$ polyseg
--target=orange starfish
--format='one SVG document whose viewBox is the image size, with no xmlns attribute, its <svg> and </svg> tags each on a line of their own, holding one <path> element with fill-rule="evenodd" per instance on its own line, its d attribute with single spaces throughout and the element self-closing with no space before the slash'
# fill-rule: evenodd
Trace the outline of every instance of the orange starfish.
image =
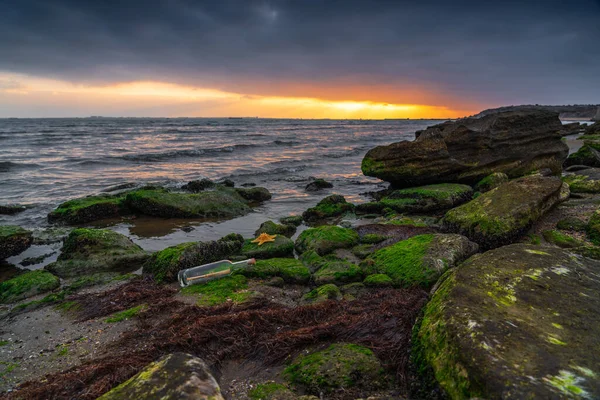
<svg viewBox="0 0 600 400">
<path fill-rule="evenodd" d="M 267 242 L 274 242 L 277 235 L 270 235 L 266 233 L 261 233 L 257 238 L 252 241 L 252 243 L 258 243 L 258 246 L 261 246 L 263 244 Z"/>
</svg>

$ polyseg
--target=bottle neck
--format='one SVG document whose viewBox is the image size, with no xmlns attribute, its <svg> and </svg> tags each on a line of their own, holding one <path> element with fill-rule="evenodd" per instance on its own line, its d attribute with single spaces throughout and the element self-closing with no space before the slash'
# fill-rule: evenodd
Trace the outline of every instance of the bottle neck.
<svg viewBox="0 0 600 400">
<path fill-rule="evenodd" d="M 231 264 L 233 267 L 238 266 L 253 265 L 257 262 L 256 261 L 253 257 L 252 259 L 242 260 L 243 261 L 234 262 Z"/>
</svg>

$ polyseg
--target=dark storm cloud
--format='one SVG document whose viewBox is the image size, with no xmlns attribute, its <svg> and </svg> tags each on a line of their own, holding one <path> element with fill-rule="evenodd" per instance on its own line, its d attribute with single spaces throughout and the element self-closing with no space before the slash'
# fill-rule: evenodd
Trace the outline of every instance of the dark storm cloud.
<svg viewBox="0 0 600 400">
<path fill-rule="evenodd" d="M 566 1 L 400 1 L 314 0 L 294 1 L 238 0 L 68 1 L 0 0 L 0 70 L 19 72 L 85 82 L 107 82 L 149 79 L 216 87 L 231 90 L 254 88 L 257 92 L 273 90 L 280 84 L 288 82 L 310 82 L 314 84 L 337 82 L 385 85 L 392 87 L 423 87 L 470 101 L 505 103 L 538 102 L 600 102 L 600 2 L 596 0 Z"/>
</svg>

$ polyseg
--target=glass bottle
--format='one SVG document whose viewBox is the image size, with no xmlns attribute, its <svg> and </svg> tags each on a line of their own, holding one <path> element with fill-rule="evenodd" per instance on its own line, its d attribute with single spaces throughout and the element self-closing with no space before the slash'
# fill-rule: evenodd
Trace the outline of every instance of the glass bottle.
<svg viewBox="0 0 600 400">
<path fill-rule="evenodd" d="M 201 283 L 214 279 L 226 276 L 232 273 L 233 270 L 243 268 L 256 263 L 256 260 L 253 258 L 237 262 L 226 260 L 217 261 L 212 263 L 202 265 L 179 271 L 178 275 L 178 279 L 181 287 L 185 287 L 192 284 Z"/>
</svg>

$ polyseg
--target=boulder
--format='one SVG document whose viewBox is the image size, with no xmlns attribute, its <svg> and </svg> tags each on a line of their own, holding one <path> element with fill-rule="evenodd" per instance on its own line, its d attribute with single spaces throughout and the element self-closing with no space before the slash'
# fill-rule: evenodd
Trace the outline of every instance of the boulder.
<svg viewBox="0 0 600 400">
<path fill-rule="evenodd" d="M 461 234 L 481 245 L 483 249 L 495 248 L 515 241 L 526 232 L 529 227 L 555 205 L 567 199 L 569 195 L 568 185 L 564 184 L 559 178 L 534 175 L 513 180 L 485 193 L 468 203 L 448 211 L 443 219 L 443 227 L 447 231 Z"/>
<path fill-rule="evenodd" d="M 302 297 L 302 301 L 305 303 L 320 303 L 329 300 L 342 300 L 343 296 L 339 288 L 334 284 L 325 284 L 314 289 L 309 292 Z"/>
<path fill-rule="evenodd" d="M 60 282 L 58 278 L 50 273 L 42 270 L 35 270 L 22 273 L 13 278 L 0 283 L 0 303 L 11 303 L 17 301 L 39 294 L 41 294 L 59 288 Z"/>
<path fill-rule="evenodd" d="M 228 276 L 188 286 L 181 289 L 182 295 L 190 295 L 196 297 L 196 304 L 201 307 L 209 307 L 227 303 L 241 304 L 250 300 L 257 294 L 248 289 L 248 282 L 247 278 L 239 274 L 234 274 Z"/>
<path fill-rule="evenodd" d="M 577 134 L 582 132 L 585 130 L 585 126 L 578 122 L 573 122 L 571 123 L 563 124 L 560 132 L 561 136 L 567 136 Z"/>
<path fill-rule="evenodd" d="M 295 234 L 296 230 L 296 226 L 289 224 L 277 224 L 272 221 L 266 221 L 260 225 L 259 229 L 255 232 L 255 236 L 259 236 L 262 233 L 266 233 L 270 235 L 281 235 L 285 236 L 289 238 Z"/>
<path fill-rule="evenodd" d="M 168 399 L 209 400 L 223 400 L 219 385 L 202 359 L 185 353 L 174 353 L 165 356 L 157 361 L 150 364 L 139 373 L 102 396 L 97 400 L 135 400 Z"/>
<path fill-rule="evenodd" d="M 600 142 L 596 140 L 584 140 L 584 145 L 576 152 L 569 155 L 564 164 L 566 168 L 567 167 L 577 165 L 584 165 L 590 167 L 600 167 Z"/>
<path fill-rule="evenodd" d="M 258 243 L 254 243 L 249 239 L 245 241 L 241 250 L 242 254 L 247 258 L 251 258 L 264 259 L 280 257 L 292 257 L 294 249 L 294 242 L 286 236 L 280 235 L 276 235 L 274 242 L 266 242 L 259 246 Z"/>
<path fill-rule="evenodd" d="M 313 250 L 321 256 L 325 255 L 339 248 L 350 248 L 358 244 L 359 240 L 358 234 L 352 229 L 324 225 L 316 228 L 311 228 L 302 232 L 296 240 L 295 247 L 299 254 L 309 250 Z"/>
<path fill-rule="evenodd" d="M 329 188 L 333 188 L 333 184 L 324 180 L 325 179 L 316 179 L 308 184 L 304 189 L 308 192 L 313 192 Z"/>
<path fill-rule="evenodd" d="M 444 276 L 432 299 L 427 305 L 413 342 L 418 363 L 431 366 L 439 384 L 452 399 L 535 399 L 600 398 L 600 378 L 597 354 L 600 350 L 600 295 L 599 262 L 584 258 L 562 249 L 521 244 L 514 244 L 476 255 Z"/>
<path fill-rule="evenodd" d="M 478 182 L 475 186 L 475 190 L 482 193 L 489 191 L 495 188 L 508 181 L 509 179 L 507 175 L 503 173 L 493 173 L 484 178 Z"/>
<path fill-rule="evenodd" d="M 582 168 L 573 173 L 566 173 L 563 177 L 563 181 L 569 185 L 571 193 L 600 193 L 600 168 Z"/>
<path fill-rule="evenodd" d="M 25 211 L 28 207 L 23 205 L 0 205 L 0 215 L 14 215 L 21 212 Z"/>
<path fill-rule="evenodd" d="M 303 213 L 302 216 L 305 221 L 310 222 L 322 220 L 327 218 L 336 217 L 354 211 L 354 205 L 347 202 L 343 196 L 339 195 L 330 195 L 321 200 L 315 207 L 310 208 Z"/>
<path fill-rule="evenodd" d="M 9 225 L 0 226 L 0 260 L 3 260 L 21 253 L 31 246 L 33 240 L 32 236 L 32 232 L 26 230 L 18 226 Z"/>
<path fill-rule="evenodd" d="M 445 271 L 457 265 L 478 251 L 478 245 L 470 241 L 464 236 L 453 234 L 427 234 L 415 236 L 379 250 L 370 255 L 361 265 L 367 274 L 385 274 L 391 278 L 395 286 L 407 287 L 416 286 L 427 288 L 433 286 Z"/>
<path fill-rule="evenodd" d="M 250 265 L 246 268 L 237 270 L 235 273 L 250 278 L 255 278 L 266 279 L 276 277 L 282 278 L 285 283 L 292 283 L 307 284 L 311 276 L 309 269 L 302 264 L 299 260 L 292 258 L 271 258 L 273 259 L 259 260 L 254 265 Z"/>
<path fill-rule="evenodd" d="M 303 220 L 302 216 L 291 215 L 291 216 L 280 218 L 279 222 L 282 224 L 287 225 L 291 225 L 295 227 L 297 227 L 301 225 L 303 221 Z"/>
<path fill-rule="evenodd" d="M 78 199 L 70 200 L 61 204 L 54 210 L 48 214 L 48 221 L 51 223 L 62 223 L 71 225 L 82 224 L 94 221 L 111 218 L 115 218 L 130 212 L 125 204 L 125 195 L 107 195 L 91 196 Z"/>
<path fill-rule="evenodd" d="M 230 234 L 216 241 L 202 242 L 189 242 L 170 247 L 153 254 L 143 266 L 143 273 L 152 275 L 157 282 L 173 282 L 177 280 L 178 271 L 185 269 L 204 264 L 221 260 L 226 259 L 240 252 L 244 241 L 243 236 L 236 234 Z"/>
<path fill-rule="evenodd" d="M 193 193 L 198 193 L 207 189 L 215 187 L 215 183 L 209 179 L 205 178 L 204 179 L 191 181 L 186 184 L 182 186 L 182 189 Z"/>
<path fill-rule="evenodd" d="M 271 199 L 272 197 L 271 193 L 265 188 L 261 187 L 253 187 L 251 188 L 236 188 L 235 190 L 241 197 L 250 202 L 263 202 Z"/>
<path fill-rule="evenodd" d="M 503 172 L 511 178 L 519 177 L 543 168 L 550 168 L 556 175 L 561 172 L 563 163 L 568 154 L 568 146 L 561 141 L 560 133 L 562 125 L 556 113 L 538 110 L 503 112 L 478 118 L 467 118 L 432 126 L 419 133 L 415 141 L 405 141 L 377 147 L 368 151 L 362 162 L 362 170 L 365 175 L 376 177 L 389 182 L 398 187 L 407 187 L 439 183 L 463 183 L 472 185 L 494 172 Z"/>
<path fill-rule="evenodd" d="M 132 272 L 140 268 L 149 257 L 148 253 L 125 236 L 109 229 L 91 229 L 79 228 L 72 231 L 65 240 L 57 261 L 46 266 L 47 270 L 62 278 L 81 276 L 102 272 L 117 272 L 121 273 Z"/>
<path fill-rule="evenodd" d="M 435 211 L 446 210 L 457 206 L 471 199 L 473 195 L 473 190 L 469 185 L 455 184 L 437 184 L 425 186 L 398 190 L 393 191 L 379 202 L 384 206 L 399 212 L 420 213 L 425 213 Z"/>
<path fill-rule="evenodd" d="M 315 271 L 313 277 L 314 282 L 318 285 L 323 285 L 331 283 L 342 284 L 352 282 L 362 281 L 364 274 L 360 267 L 346 260 L 341 259 L 331 255 L 325 257 L 321 257 L 315 252 L 311 251 L 303 254 L 302 261 L 309 266 L 311 271 Z"/>
</svg>

